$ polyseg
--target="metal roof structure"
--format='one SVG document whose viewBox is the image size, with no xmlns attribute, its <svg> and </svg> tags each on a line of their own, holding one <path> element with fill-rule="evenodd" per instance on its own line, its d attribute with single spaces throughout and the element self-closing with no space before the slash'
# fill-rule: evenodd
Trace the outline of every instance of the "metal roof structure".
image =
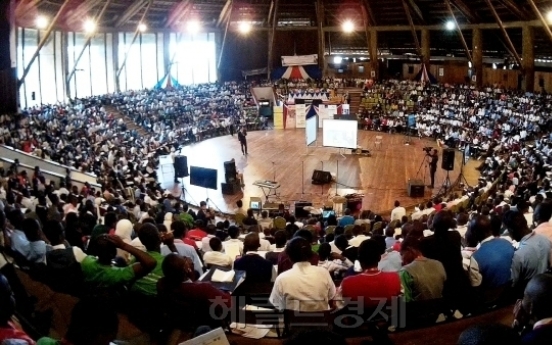
<svg viewBox="0 0 552 345">
<path fill-rule="evenodd" d="M 522 48 L 522 26 L 527 25 L 535 26 L 535 58 L 552 60 L 552 33 L 545 30 L 543 23 L 552 7 L 552 1 L 545 0 L 325 0 L 20 0 L 29 4 L 33 11 L 24 11 L 23 18 L 31 13 L 45 13 L 53 17 L 65 3 L 66 17 L 73 17 L 72 25 L 64 26 L 61 21 L 60 27 L 77 30 L 74 23 L 86 16 L 97 17 L 104 10 L 98 25 L 102 30 L 119 31 L 134 31 L 139 23 L 144 22 L 150 31 L 180 31 L 186 21 L 199 20 L 205 28 L 224 31 L 227 25 L 232 28 L 242 21 L 250 22 L 254 30 L 270 30 L 276 17 L 275 30 L 318 30 L 320 24 L 328 34 L 327 38 L 333 50 L 360 54 L 366 52 L 368 48 L 364 27 L 376 28 L 378 39 L 378 50 L 393 55 L 416 54 L 416 41 L 410 29 L 430 28 L 430 36 L 432 55 L 455 57 L 466 57 L 465 45 L 471 48 L 472 34 L 471 28 L 480 27 L 484 29 L 484 55 L 501 58 L 515 57 L 516 53 L 511 47 L 520 52 Z M 340 31 L 343 20 L 351 20 L 357 28 L 356 32 L 347 35 Z M 455 30 L 445 30 L 445 22 L 455 20 L 462 29 L 462 36 Z M 507 35 L 499 28 L 499 23 L 503 25 Z"/>
</svg>

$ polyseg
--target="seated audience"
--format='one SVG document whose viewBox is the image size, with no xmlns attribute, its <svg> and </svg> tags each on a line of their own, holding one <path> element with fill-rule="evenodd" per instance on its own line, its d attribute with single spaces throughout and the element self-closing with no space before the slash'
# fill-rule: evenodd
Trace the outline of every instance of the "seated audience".
<svg viewBox="0 0 552 345">
<path fill-rule="evenodd" d="M 140 250 L 126 243 L 117 236 L 103 234 L 95 239 L 96 245 L 96 257 L 90 255 L 82 260 L 81 267 L 86 285 L 87 284 L 88 290 L 92 292 L 98 288 L 103 289 L 120 288 L 134 281 L 143 277 L 153 270 L 157 264 L 156 260 L 147 253 Z M 125 267 L 117 267 L 113 266 L 113 261 L 116 256 L 117 247 L 129 253 L 135 258 L 137 262 Z"/>
<path fill-rule="evenodd" d="M 403 297 L 406 302 L 428 300 L 442 298 L 445 282 L 447 279 L 447 274 L 441 262 L 424 257 L 421 250 L 421 244 L 418 239 L 411 237 L 407 237 L 403 242 L 401 248 L 401 254 L 403 261 L 403 267 L 399 273 L 403 290 Z"/>
<path fill-rule="evenodd" d="M 260 256 L 257 252 L 260 245 L 259 237 L 257 233 L 250 233 L 245 236 L 243 251 L 244 250 L 243 256 L 235 260 L 234 265 L 234 270 L 241 270 L 246 272 L 246 282 L 250 283 L 253 282 L 270 282 L 272 278 L 273 270 L 274 269 L 272 263 Z"/>
<path fill-rule="evenodd" d="M 163 276 L 162 269 L 162 264 L 164 257 L 161 253 L 161 236 L 156 226 L 152 224 L 143 224 L 138 235 L 140 240 L 146 249 L 146 253 L 155 260 L 156 264 L 154 268 L 149 273 L 135 281 L 132 286 L 130 291 L 138 296 L 155 296 L 157 293 L 156 283 Z"/>
<path fill-rule="evenodd" d="M 330 308 L 329 304 L 334 298 L 336 293 L 336 289 L 331 277 L 326 269 L 312 265 L 310 261 L 312 257 L 312 250 L 309 241 L 301 237 L 294 237 L 287 246 L 285 252 L 293 263 L 293 267 L 280 274 L 276 279 L 269 300 L 278 310 L 319 311 L 327 310 Z"/>
<path fill-rule="evenodd" d="M 203 265 L 199 256 L 195 248 L 187 243 L 193 243 L 195 246 L 195 241 L 184 239 L 186 229 L 183 223 L 179 221 L 174 221 L 171 225 L 173 232 L 173 238 L 174 236 L 173 244 L 177 251 L 181 256 L 190 258 L 199 277 L 203 272 L 204 274 Z M 163 244 L 161 247 L 161 255 L 166 256 L 172 252 L 168 246 Z"/>
<path fill-rule="evenodd" d="M 349 245 L 356 247 L 359 247 L 362 242 L 369 239 L 370 237 L 365 235 L 364 232 L 363 234 L 364 229 L 363 227 L 359 225 L 355 225 L 352 230 L 353 234 L 354 237 L 349 240 Z"/>
<path fill-rule="evenodd" d="M 514 248 L 508 240 L 494 237 L 490 219 L 485 216 L 479 215 L 471 220 L 470 225 L 470 232 L 475 238 L 479 244 L 479 248 L 473 253 L 470 259 L 469 269 L 469 273 L 472 286 L 478 286 L 485 290 L 494 289 L 511 285 L 511 271 L 512 261 L 514 254 Z"/>
<path fill-rule="evenodd" d="M 187 227 L 186 229 L 186 224 L 182 221 L 173 221 L 170 228 L 173 232 L 173 235 L 175 239 L 175 243 L 182 243 L 186 244 L 190 246 L 195 250 L 199 250 L 198 249 L 196 241 L 186 237 Z"/>
<path fill-rule="evenodd" d="M 331 246 L 327 243 L 322 243 L 319 247 L 318 252 L 319 258 L 318 267 L 322 267 L 328 271 L 332 277 L 339 277 L 340 273 L 344 271 L 353 266 L 353 262 L 348 259 L 340 254 L 334 253 L 331 252 Z"/>
<path fill-rule="evenodd" d="M 522 345 L 542 345 L 549 344 L 552 337 L 552 300 L 550 292 L 552 289 L 552 273 L 536 274 L 528 283 L 524 292 L 523 299 L 517 301 L 514 310 L 514 328 L 522 333 Z"/>
<path fill-rule="evenodd" d="M 345 227 L 348 225 L 353 225 L 355 221 L 354 217 L 351 214 L 351 210 L 347 208 L 344 211 L 344 216 L 341 217 L 338 221 L 338 226 Z"/>
<path fill-rule="evenodd" d="M 20 258 L 26 263 L 33 264 L 40 263 L 44 263 L 46 252 L 46 244 L 42 237 L 42 234 L 39 223 L 35 220 L 30 218 L 23 218 L 23 215 L 20 210 L 16 209 L 9 212 L 7 216 L 14 229 L 11 233 L 10 239 L 11 241 L 11 249 L 17 254 L 16 259 Z"/>
<path fill-rule="evenodd" d="M 66 344 L 77 345 L 109 345 L 116 339 L 119 323 L 119 319 L 114 309 L 110 306 L 95 300 L 80 300 L 74 307 L 71 313 L 71 318 L 67 332 L 63 338 L 58 341 L 51 338 L 45 337 L 38 340 L 37 345 L 62 345 Z"/>
<path fill-rule="evenodd" d="M 222 252 L 222 243 L 219 238 L 215 237 L 210 239 L 209 244 L 212 250 L 204 254 L 203 259 L 205 265 L 208 269 L 212 265 L 216 266 L 231 267 L 233 260 L 226 254 Z"/>
<path fill-rule="evenodd" d="M 194 229 L 191 230 L 186 233 L 186 238 L 196 241 L 200 241 L 205 237 L 207 237 L 207 233 L 204 230 L 205 224 L 204 220 L 200 219 L 199 219 L 194 222 Z"/>
<path fill-rule="evenodd" d="M 437 260 L 442 264 L 446 272 L 446 278 L 444 296 L 450 299 L 455 304 L 461 304 L 469 295 L 471 285 L 469 279 L 464 270 L 461 252 L 461 236 L 457 231 L 453 230 L 454 226 L 452 212 L 444 210 L 436 213 L 433 219 L 433 226 L 434 234 L 430 236 L 426 237 L 422 240 L 422 251 L 425 258 Z"/>
<path fill-rule="evenodd" d="M 288 254 L 287 250 L 280 253 L 278 260 L 278 275 L 292 268 L 293 267 L 293 263 L 291 259 Z M 310 243 L 312 243 L 313 237 L 311 232 L 307 230 L 299 230 L 293 235 L 293 239 L 298 237 L 302 238 L 306 240 Z M 311 249 L 309 262 L 313 265 L 317 266 L 319 261 L 319 257 L 317 253 L 313 253 Z M 286 248 L 287 249 L 287 245 Z"/>
<path fill-rule="evenodd" d="M 390 303 L 392 297 L 399 296 L 401 292 L 401 284 L 399 276 L 396 272 L 383 272 L 379 270 L 378 266 L 381 256 L 381 246 L 375 239 L 370 239 L 363 242 L 360 246 L 358 252 L 358 259 L 362 268 L 362 272 L 356 275 L 344 278 L 339 289 L 345 305 L 349 302 L 353 301 L 361 303 L 367 308 L 373 308 L 379 305 L 382 299 L 386 300 Z"/>
<path fill-rule="evenodd" d="M 86 258 L 86 254 L 78 247 L 66 247 L 63 228 L 60 222 L 50 220 L 45 223 L 44 228 L 44 233 L 52 248 L 46 254 L 46 264 L 43 275 L 46 284 L 50 286 L 55 291 L 75 295 L 79 295 L 82 291 L 84 279 L 81 267 L 81 262 Z"/>
<path fill-rule="evenodd" d="M 14 344 L 21 345 L 34 345 L 35 341 L 24 332 L 13 319 L 12 319 L 16 309 L 15 298 L 8 282 L 4 276 L 0 274 L 0 343 L 8 345 Z"/>
<path fill-rule="evenodd" d="M 221 307 L 231 308 L 231 295 L 218 289 L 209 283 L 195 280 L 193 263 L 189 258 L 183 257 L 176 253 L 171 253 L 165 259 L 162 265 L 162 269 L 164 277 L 157 282 L 157 287 L 158 295 L 163 304 L 168 311 L 170 316 L 169 322 L 179 327 L 184 327 L 188 324 L 220 326 L 220 320 L 215 320 L 216 316 L 221 317 L 227 313 L 227 310 L 220 310 Z M 214 299 L 218 302 L 215 316 L 211 313 Z"/>
<path fill-rule="evenodd" d="M 243 249 L 244 245 L 242 241 L 238 238 L 240 229 L 236 226 L 230 226 L 228 229 L 228 233 L 229 239 L 223 242 L 223 247 L 226 254 L 230 255 L 231 259 L 234 260 L 236 259 L 236 256 L 241 256 L 243 253 Z"/>
<path fill-rule="evenodd" d="M 209 224 L 205 229 L 206 234 L 207 234 L 201 241 L 201 249 L 204 253 L 208 252 L 212 250 L 209 244 L 210 239 L 214 238 L 216 235 L 216 230 L 217 230 L 215 225 Z"/>
<path fill-rule="evenodd" d="M 518 297 L 529 281 L 538 274 L 546 272 L 549 267 L 549 261 L 551 245 L 549 240 L 545 237 L 534 232 L 529 229 L 525 216 L 520 211 L 508 211 L 503 217 L 503 221 L 512 239 L 520 244 L 514 253 L 511 270 L 511 277 L 513 286 Z"/>
<path fill-rule="evenodd" d="M 266 254 L 265 258 L 270 261 L 273 265 L 277 265 L 278 264 L 278 260 L 280 253 L 284 251 L 286 246 L 287 240 L 286 233 L 282 230 L 278 230 L 274 235 L 274 239 L 275 243 L 270 246 L 270 251 Z"/>
<path fill-rule="evenodd" d="M 403 216 L 407 215 L 406 214 L 406 210 L 404 207 L 400 206 L 400 203 L 397 199 L 394 203 L 394 207 L 391 213 L 390 221 L 401 220 Z"/>
<path fill-rule="evenodd" d="M 489 325 L 476 325 L 469 328 L 462 332 L 458 340 L 457 345 L 492 345 L 496 344 L 507 345 L 523 345 L 520 336 L 513 330 L 506 325 L 498 324 L 491 324 Z"/>
<path fill-rule="evenodd" d="M 133 225 L 131 221 L 127 219 L 122 219 L 117 222 L 115 229 L 115 235 L 119 236 L 125 243 L 131 243 L 132 239 L 133 229 Z M 130 262 L 130 254 L 118 248 L 117 251 L 117 256 L 123 258 L 126 262 Z"/>
</svg>

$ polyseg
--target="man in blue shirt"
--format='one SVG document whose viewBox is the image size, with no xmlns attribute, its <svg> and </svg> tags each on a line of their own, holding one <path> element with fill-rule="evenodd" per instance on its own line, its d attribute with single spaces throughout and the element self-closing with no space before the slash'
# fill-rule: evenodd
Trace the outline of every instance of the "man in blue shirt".
<svg viewBox="0 0 552 345">
<path fill-rule="evenodd" d="M 472 286 L 479 286 L 483 289 L 493 289 L 503 287 L 510 283 L 512 262 L 514 254 L 514 249 L 511 243 L 505 239 L 494 237 L 490 219 L 485 216 L 479 215 L 470 222 L 470 231 L 480 245 L 479 249 L 471 256 L 470 265 L 470 278 Z"/>
<path fill-rule="evenodd" d="M 353 216 L 351 214 L 350 216 L 351 212 L 347 207 L 344 211 L 344 216 L 340 218 L 338 222 L 338 226 L 345 227 L 348 225 L 353 225 L 355 220 Z"/>
<path fill-rule="evenodd" d="M 46 249 L 46 243 L 42 240 L 42 236 L 40 226 L 36 220 L 30 218 L 24 219 L 20 210 L 14 210 L 9 213 L 8 218 L 13 226 L 17 229 L 23 229 L 21 230 L 14 230 L 11 235 L 11 249 L 16 253 L 20 255 L 20 258 L 24 260 L 28 263 L 42 263 L 45 261 Z"/>
<path fill-rule="evenodd" d="M 503 221 L 512 239 L 520 243 L 516 251 L 515 251 L 511 267 L 512 275 L 512 282 L 517 294 L 521 295 L 529 280 L 535 276 L 546 271 L 549 267 L 549 256 L 551 247 L 551 243 L 546 237 L 537 234 L 530 230 L 523 213 L 516 211 L 507 211 L 503 217 Z"/>
</svg>

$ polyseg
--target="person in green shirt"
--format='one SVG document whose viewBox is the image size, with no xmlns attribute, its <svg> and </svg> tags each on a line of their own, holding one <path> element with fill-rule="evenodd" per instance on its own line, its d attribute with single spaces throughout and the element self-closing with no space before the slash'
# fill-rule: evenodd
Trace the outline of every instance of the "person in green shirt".
<svg viewBox="0 0 552 345">
<path fill-rule="evenodd" d="M 136 294 L 150 296 L 157 296 L 157 281 L 163 277 L 162 264 L 164 257 L 160 254 L 161 236 L 156 226 L 150 223 L 147 223 L 142 225 L 138 234 L 139 239 L 146 249 L 147 254 L 155 260 L 156 264 L 154 268 L 146 275 L 135 281 L 131 288 L 131 293 Z"/>
<path fill-rule="evenodd" d="M 85 282 L 92 291 L 98 288 L 109 288 L 122 286 L 143 277 L 149 273 L 156 267 L 157 263 L 156 259 L 150 255 L 124 242 L 119 236 L 103 234 L 94 240 L 97 253 L 97 257 L 89 255 L 81 262 L 81 267 Z M 136 260 L 136 262 L 126 267 L 116 267 L 112 265 L 112 260 L 116 257 L 117 249 L 123 250 L 131 254 Z"/>
<path fill-rule="evenodd" d="M 72 310 L 71 319 L 66 336 L 61 340 L 57 340 L 52 338 L 46 337 L 41 338 L 37 341 L 36 345 L 108 345 L 116 338 L 119 322 L 117 314 L 110 306 L 93 299 L 83 299 L 78 302 Z"/>
<path fill-rule="evenodd" d="M 184 202 L 183 208 L 183 212 L 181 212 L 178 216 L 180 221 L 181 221 L 185 224 L 187 228 L 193 228 L 194 224 L 194 219 L 192 215 L 188 213 L 188 205 L 185 203 Z"/>
</svg>

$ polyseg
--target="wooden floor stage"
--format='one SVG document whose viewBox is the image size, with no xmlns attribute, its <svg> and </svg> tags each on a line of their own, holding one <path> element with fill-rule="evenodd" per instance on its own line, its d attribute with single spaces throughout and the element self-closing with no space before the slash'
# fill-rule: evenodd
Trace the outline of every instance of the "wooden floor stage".
<svg viewBox="0 0 552 345">
<path fill-rule="evenodd" d="M 446 171 L 441 169 L 441 153 L 439 148 L 439 164 L 436 176 L 435 189 L 426 188 L 425 198 L 412 198 L 407 195 L 407 180 L 418 177 L 422 180 L 425 171 L 423 147 L 429 146 L 437 148 L 435 140 L 412 138 L 410 145 L 405 145 L 405 136 L 400 134 L 388 134 L 371 131 L 358 131 L 358 144 L 370 150 L 372 156 L 352 155 L 349 149 L 344 158 L 338 149 L 322 147 L 305 147 L 305 130 L 273 130 L 252 132 L 248 133 L 249 156 L 242 155 L 237 137 L 225 136 L 211 139 L 183 148 L 181 154 L 188 156 L 188 166 L 199 166 L 218 170 L 218 190 L 210 190 L 190 185 L 189 177 L 184 179 L 185 198 L 188 203 L 195 205 L 209 197 L 211 207 L 219 208 L 223 213 L 232 214 L 237 200 L 243 199 L 244 205 L 248 205 L 250 197 L 264 197 L 262 191 L 251 183 L 257 180 L 276 180 L 281 186 L 279 190 L 282 201 L 292 203 L 299 200 L 310 201 L 316 206 L 320 206 L 336 194 L 336 184 L 332 183 L 324 186 L 311 185 L 311 177 L 315 169 L 331 172 L 332 176 L 337 177 L 337 194 L 342 196 L 353 193 L 364 194 L 363 208 L 383 213 L 393 208 L 394 201 L 398 199 L 405 208 L 417 204 L 438 192 L 446 177 Z M 244 174 L 245 189 L 238 194 L 230 196 L 222 195 L 220 185 L 225 180 L 223 162 L 235 158 L 237 169 Z M 174 170 L 171 164 L 162 164 L 160 168 L 160 181 L 163 187 L 172 190 L 176 194 L 180 194 L 180 185 L 173 184 Z M 477 161 L 470 161 L 463 170 L 470 186 L 477 182 L 478 174 L 475 168 Z M 456 151 L 455 170 L 450 172 L 450 178 L 453 183 L 460 173 L 462 157 L 462 152 Z M 383 136 L 383 143 L 380 148 L 374 148 L 376 134 Z M 319 129 L 317 145 L 321 145 L 322 133 Z M 429 185 L 429 176 L 427 171 L 424 184 Z"/>
</svg>

